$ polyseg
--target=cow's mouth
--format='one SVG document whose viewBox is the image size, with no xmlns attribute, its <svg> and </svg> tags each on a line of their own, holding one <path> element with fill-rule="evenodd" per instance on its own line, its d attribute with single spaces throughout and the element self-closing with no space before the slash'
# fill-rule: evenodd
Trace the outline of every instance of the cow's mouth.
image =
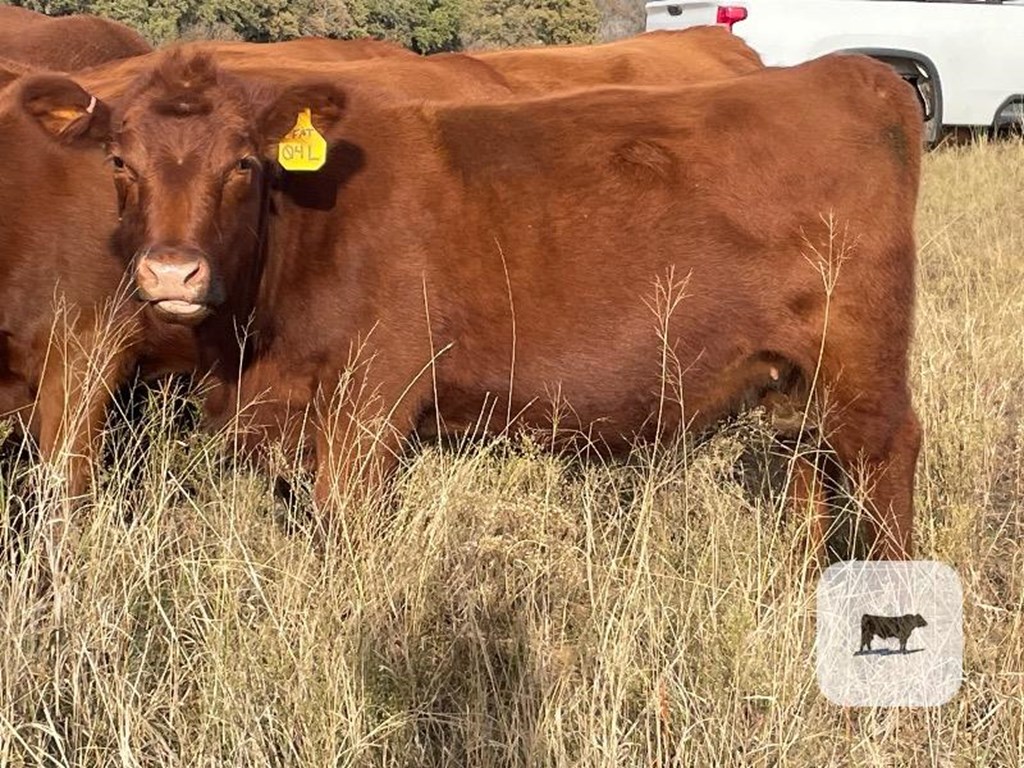
<svg viewBox="0 0 1024 768">
<path fill-rule="evenodd" d="M 208 316 L 210 309 L 207 304 L 195 303 L 179 299 L 151 300 L 151 305 L 162 315 L 166 316 L 170 320 L 176 320 L 182 322 L 193 322 Z"/>
</svg>

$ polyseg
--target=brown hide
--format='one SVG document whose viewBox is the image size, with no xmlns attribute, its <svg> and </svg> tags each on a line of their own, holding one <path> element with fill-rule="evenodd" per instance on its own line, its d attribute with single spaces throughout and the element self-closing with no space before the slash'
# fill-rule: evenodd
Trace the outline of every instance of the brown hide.
<svg viewBox="0 0 1024 768">
<path fill-rule="evenodd" d="M 234 62 L 242 65 L 255 58 L 260 61 L 276 60 L 286 62 L 329 66 L 340 61 L 346 61 L 397 57 L 401 58 L 418 59 L 416 54 L 396 43 L 369 38 L 346 40 L 312 37 L 307 37 L 286 41 L 267 43 L 223 42 L 199 42 L 194 44 L 198 50 L 215 51 L 219 63 L 229 69 Z"/>
<path fill-rule="evenodd" d="M 6 101 L 0 104 L 0 119 L 6 128 L 0 139 L 0 159 L 5 161 L 0 200 L 10 217 L 0 231 L 5 258 L 0 267 L 5 278 L 2 292 L 7 312 L 0 330 L 3 335 L 2 411 L 29 415 L 45 455 L 51 455 L 62 440 L 86 459 L 107 403 L 103 388 L 94 388 L 83 409 L 88 416 L 76 425 L 67 424 L 65 402 L 76 397 L 58 375 L 62 364 L 48 350 L 49 329 L 55 325 L 54 300 L 59 295 L 73 307 L 73 329 L 86 349 L 98 342 L 92 333 L 95 317 L 118 290 L 124 266 L 133 254 L 131 247 L 118 249 L 120 259 L 111 255 L 111 238 L 117 225 L 115 193 L 100 150 L 77 143 L 72 147 L 53 145 Z M 466 56 L 446 56 L 442 61 L 420 58 L 396 46 L 376 41 L 335 41 L 312 38 L 276 44 L 201 42 L 183 46 L 183 51 L 212 53 L 226 68 L 268 88 L 279 89 L 293 80 L 330 70 L 340 82 L 380 87 L 389 101 L 502 98 L 512 94 L 506 81 L 488 65 Z M 137 364 L 148 374 L 191 370 L 195 364 L 190 331 L 133 312 L 129 305 L 120 309 L 116 322 L 124 338 L 123 351 L 111 357 L 102 378 L 106 389 L 114 389 Z M 159 53 L 101 65 L 75 75 L 76 80 L 101 99 L 116 101 L 164 55 Z M 78 490 L 84 486 L 86 463 L 79 462 L 71 484 Z M 13 77 L 30 68 L 15 61 L 0 66 Z M 30 410 L 37 392 L 41 394 L 36 410 Z M 68 363 L 82 365 L 81 354 Z M 50 22 L 27 11 L 27 17 Z"/>
<path fill-rule="evenodd" d="M 607 85 L 666 85 L 702 82 L 745 74 L 763 68 L 760 57 L 738 37 L 716 25 L 676 31 L 655 31 L 618 41 L 595 46 L 556 46 L 522 49 L 499 50 L 472 54 L 478 59 L 488 64 L 504 76 L 512 88 L 518 92 L 534 89 L 541 93 L 555 90 L 570 82 L 577 87 Z"/>
<path fill-rule="evenodd" d="M 31 66 L 11 59 L 0 57 L 0 89 L 2 89 L 14 81 L 22 75 L 36 72 L 37 68 Z"/>
<path fill-rule="evenodd" d="M 751 390 L 766 387 L 777 368 L 789 369 L 824 402 L 824 429 L 846 472 L 869 483 L 870 503 L 881 518 L 873 533 L 883 556 L 906 556 L 910 551 L 913 477 L 920 435 L 906 379 L 914 297 L 914 214 L 919 177 L 920 120 L 913 94 L 890 68 L 861 56 L 830 56 L 794 68 L 758 71 L 734 80 L 671 89 L 605 88 L 546 98 L 490 104 L 407 104 L 372 90 L 297 83 L 276 100 L 252 103 L 252 91 L 201 61 L 169 58 L 157 77 L 141 81 L 116 114 L 113 150 L 129 169 L 118 176 L 128 199 L 123 236 L 196 278 L 184 300 L 162 283 L 150 302 L 182 301 L 207 315 L 195 333 L 208 360 L 232 360 L 235 322 L 255 311 L 254 340 L 241 383 L 243 400 L 269 396 L 275 407 L 334 414 L 317 422 L 318 500 L 365 477 L 355 456 L 370 454 L 378 471 L 389 471 L 401 441 L 428 411 L 456 427 L 483 422 L 488 431 L 557 425 L 561 435 L 577 432 L 610 449 L 709 423 L 733 410 Z M 302 104 L 334 140 L 327 167 L 315 174 L 286 174 L 267 207 L 259 203 L 265 171 L 230 163 L 261 151 Z M 345 371 L 355 370 L 347 395 L 329 411 L 318 393 L 332 392 Z M 376 414 L 391 430 L 373 442 L 352 425 Z"/>
<path fill-rule="evenodd" d="M 51 17 L 13 6 L 0 6 L 0 51 L 5 57 L 40 68 L 62 71 L 72 71 L 115 60 L 147 53 L 152 49 L 140 35 L 125 25 L 106 19 L 85 14 Z"/>
<path fill-rule="evenodd" d="M 22 93 L 16 84 L 0 92 L 0 153 L 5 171 L 0 175 L 0 206 L 4 212 L 0 236 L 0 414 L 17 414 L 29 424 L 45 457 L 66 450 L 81 457 L 69 465 L 72 493 L 83 491 L 89 472 L 84 459 L 89 456 L 111 391 L 118 386 L 139 361 L 154 373 L 189 368 L 192 341 L 181 329 L 148 323 L 133 301 L 123 302 L 114 310 L 114 297 L 121 285 L 130 292 L 130 282 L 125 280 L 125 266 L 110 245 L 117 220 L 115 197 L 103 153 L 90 145 L 66 147 L 47 140 L 25 114 L 9 104 Z"/>
<path fill-rule="evenodd" d="M 379 88 L 385 99 L 446 100 L 483 100 L 513 96 L 515 92 L 503 76 L 488 64 L 463 54 L 422 57 L 413 54 L 363 60 L 337 57 L 314 65 L 305 57 L 281 56 L 263 46 L 256 46 L 244 56 L 223 57 L 218 47 L 203 44 L 182 48 L 185 55 L 200 51 L 213 55 L 222 70 L 244 77 L 248 82 L 266 84 L 279 88 L 316 78 L 327 82 Z"/>
</svg>

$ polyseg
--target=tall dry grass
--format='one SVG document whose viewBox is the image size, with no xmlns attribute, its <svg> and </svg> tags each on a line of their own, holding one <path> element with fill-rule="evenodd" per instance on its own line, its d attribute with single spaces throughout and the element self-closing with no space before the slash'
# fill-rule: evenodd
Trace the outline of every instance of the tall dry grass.
<svg viewBox="0 0 1024 768">
<path fill-rule="evenodd" d="M 756 415 L 740 420 L 706 443 L 639 455 L 631 463 L 583 464 L 555 457 L 527 442 L 421 449 L 404 466 L 393 503 L 351 511 L 334 547 L 322 552 L 305 516 L 274 498 L 272 480 L 223 459 L 230 435 L 210 436 L 180 428 L 181 393 L 169 385 L 151 392 L 142 416 L 115 415 L 97 488 L 82 507 L 66 505 L 56 479 L 19 454 L 7 462 L 3 477 L 3 576 L 0 588 L 0 765 L 105 766 L 667 766 L 1024 765 L 1024 549 L 1021 545 L 1024 463 L 1024 146 L 1007 143 L 941 150 L 927 157 L 920 209 L 919 310 L 912 380 L 927 435 L 918 475 L 918 553 L 954 564 L 964 581 L 966 649 L 965 685 L 952 703 L 932 710 L 842 710 L 816 691 L 813 658 L 813 587 L 791 561 L 803 533 L 774 486 L 750 482 L 767 464 L 765 431 Z M 53 521 L 71 517 L 62 537 Z"/>
</svg>

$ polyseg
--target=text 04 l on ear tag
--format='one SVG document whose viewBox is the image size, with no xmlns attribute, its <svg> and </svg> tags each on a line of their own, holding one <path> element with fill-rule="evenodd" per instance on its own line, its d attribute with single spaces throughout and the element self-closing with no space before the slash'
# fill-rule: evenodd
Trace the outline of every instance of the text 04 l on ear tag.
<svg viewBox="0 0 1024 768">
<path fill-rule="evenodd" d="M 295 126 L 278 143 L 278 161 L 283 168 L 290 171 L 317 171 L 325 164 L 327 152 L 327 141 L 312 125 L 310 108 L 299 112 Z"/>
</svg>

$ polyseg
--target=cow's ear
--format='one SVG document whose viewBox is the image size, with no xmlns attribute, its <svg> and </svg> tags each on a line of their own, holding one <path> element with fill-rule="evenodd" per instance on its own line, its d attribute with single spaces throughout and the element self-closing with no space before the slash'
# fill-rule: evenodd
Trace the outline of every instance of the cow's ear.
<svg viewBox="0 0 1024 768">
<path fill-rule="evenodd" d="M 69 78 L 52 75 L 26 76 L 21 85 L 21 104 L 28 116 L 56 141 L 67 144 L 87 142 L 100 143 L 108 140 L 110 131 L 110 112 L 108 107 Z"/>
<path fill-rule="evenodd" d="M 344 111 L 346 100 L 344 92 L 331 83 L 311 82 L 296 85 L 276 94 L 259 115 L 259 130 L 265 146 L 268 150 L 277 144 L 296 124 L 299 114 L 305 110 L 309 109 L 313 127 L 322 135 L 326 137 L 340 119 Z"/>
</svg>

